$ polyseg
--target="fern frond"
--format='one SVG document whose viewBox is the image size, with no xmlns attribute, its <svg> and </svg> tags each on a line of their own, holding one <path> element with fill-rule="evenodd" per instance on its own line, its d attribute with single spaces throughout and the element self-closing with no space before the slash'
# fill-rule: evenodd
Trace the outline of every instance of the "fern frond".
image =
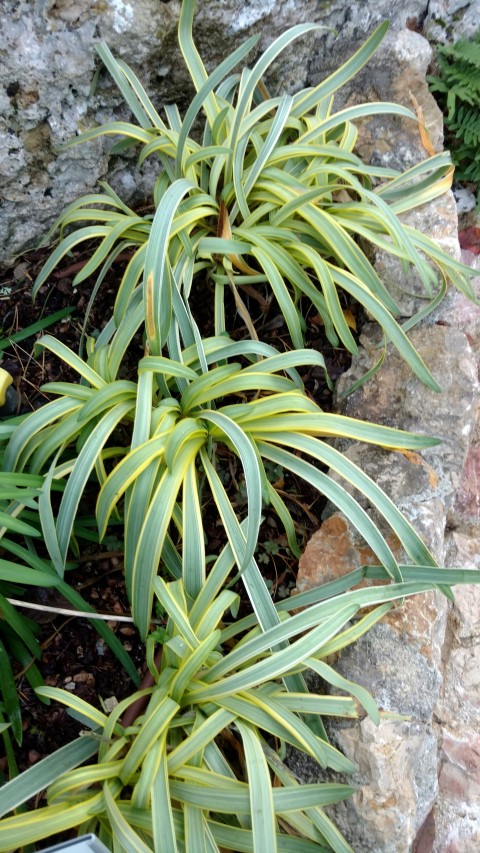
<svg viewBox="0 0 480 853">
<path fill-rule="evenodd" d="M 461 39 L 456 42 L 454 46 L 442 46 L 438 48 L 439 55 L 451 60 L 454 64 L 458 64 L 462 61 L 466 64 L 472 66 L 480 71 L 480 34 L 476 33 L 471 39 Z"/>
<path fill-rule="evenodd" d="M 438 75 L 427 77 L 431 90 L 436 96 L 440 106 L 445 114 L 446 142 L 451 148 L 452 159 L 456 169 L 455 175 L 457 180 L 480 182 L 480 30 L 470 39 L 461 39 L 452 46 L 440 46 L 437 50 Z"/>
</svg>

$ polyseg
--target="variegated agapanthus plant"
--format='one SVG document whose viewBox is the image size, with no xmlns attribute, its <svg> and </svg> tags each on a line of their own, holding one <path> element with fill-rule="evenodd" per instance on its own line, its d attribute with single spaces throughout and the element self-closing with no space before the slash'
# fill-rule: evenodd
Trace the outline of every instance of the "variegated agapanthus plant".
<svg viewBox="0 0 480 853">
<path fill-rule="evenodd" d="M 96 517 L 101 538 L 114 518 L 124 529 L 126 584 L 134 618 L 147 648 L 148 682 L 108 715 L 66 692 L 40 686 L 40 697 L 62 701 L 86 728 L 81 737 L 0 788 L 0 852 L 29 845 L 63 830 L 95 831 L 111 851 L 123 851 L 273 851 L 352 851 L 322 808 L 351 794 L 349 786 L 327 782 L 301 786 L 281 758 L 286 743 L 301 750 L 327 768 L 348 773 L 354 766 L 329 744 L 320 718 L 326 714 L 379 717 L 377 706 L 364 689 L 341 678 L 325 660 L 366 632 L 399 599 L 439 586 L 449 596 L 451 584 L 480 581 L 479 571 L 439 570 L 421 538 L 379 487 L 331 443 L 337 437 L 376 443 L 386 448 L 422 450 L 436 440 L 327 413 L 305 392 L 300 373 L 302 366 L 326 367 L 321 353 L 305 347 L 305 306 L 312 304 L 322 319 L 329 342 L 356 353 L 356 344 L 344 310 L 346 293 L 372 316 L 421 381 L 436 391 L 439 386 L 397 322 L 398 308 L 356 238 L 386 251 L 418 270 L 430 306 L 438 303 L 449 280 L 471 297 L 470 270 L 442 252 L 428 237 L 401 223 L 398 214 L 441 195 L 452 181 L 449 155 L 439 154 L 403 173 L 366 165 L 355 155 L 356 119 L 383 112 L 416 122 L 413 112 L 396 104 L 361 104 L 334 112 L 333 93 L 363 67 L 381 42 L 388 25 L 382 24 L 344 65 L 317 86 L 292 95 L 270 97 L 261 78 L 291 41 L 318 28 L 316 24 L 299 24 L 274 41 L 249 69 L 235 70 L 256 46 L 253 36 L 208 75 L 191 37 L 195 0 L 182 1 L 178 41 L 197 93 L 183 117 L 172 105 L 160 116 L 130 68 L 102 45 L 97 49 L 137 122 L 113 122 L 79 135 L 69 145 L 105 134 L 123 137 L 118 146 L 141 145 L 139 163 L 154 155 L 163 166 L 155 187 L 152 212 L 143 216 L 128 207 L 109 186 L 70 205 L 52 229 L 61 239 L 34 285 L 36 293 L 62 258 L 81 243 L 99 241 L 74 283 L 96 274 L 92 300 L 121 253 L 130 258 L 118 286 L 113 313 L 96 340 L 86 337 L 86 354 L 74 353 L 49 335 L 38 344 L 62 359 L 79 376 L 79 383 L 55 382 L 43 387 L 54 399 L 14 426 L 4 456 L 4 468 L 19 486 L 29 486 L 48 554 L 48 577 L 64 584 L 65 563 L 75 540 L 82 495 L 96 496 Z M 344 512 L 377 556 L 381 566 L 359 569 L 339 580 L 275 605 L 255 559 L 265 507 L 277 514 L 292 554 L 300 553 L 289 497 L 268 475 L 278 466 L 314 487 Z M 277 302 L 293 347 L 281 352 L 259 339 L 248 298 Z M 360 491 L 400 542 L 410 565 L 399 565 L 384 534 L 353 495 Z M 219 556 L 210 554 L 203 520 L 207 503 L 225 529 L 225 544 Z M 311 696 L 303 675 L 308 668 L 348 696 Z M 213 334 L 202 329 L 194 308 L 200 282 L 211 299 Z M 229 458 L 241 467 L 246 499 L 240 506 L 226 483 Z M 240 340 L 227 315 L 226 292 L 249 333 Z M 47 787 L 46 803 L 33 814 L 20 811 L 23 803 Z M 154 600 L 164 617 L 165 628 L 149 634 Z M 244 590 L 251 612 L 237 620 L 240 588 Z M 390 583 L 354 589 L 363 577 Z M 145 353 L 132 370 L 132 342 Z M 60 501 L 51 501 L 54 488 L 61 489 Z"/>
</svg>

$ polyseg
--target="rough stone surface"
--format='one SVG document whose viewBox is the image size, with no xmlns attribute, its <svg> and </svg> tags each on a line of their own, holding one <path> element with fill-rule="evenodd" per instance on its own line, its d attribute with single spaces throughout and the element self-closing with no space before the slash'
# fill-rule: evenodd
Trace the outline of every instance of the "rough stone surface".
<svg viewBox="0 0 480 853">
<path fill-rule="evenodd" d="M 458 241 L 458 225 L 456 204 L 452 191 L 407 213 L 399 215 L 405 225 L 427 234 L 441 248 L 457 260 L 461 257 Z M 402 317 L 410 317 L 423 308 L 430 295 L 419 273 L 411 268 L 404 270 L 399 260 L 383 251 L 379 250 L 374 252 L 374 259 L 377 272 L 396 302 Z"/>
<path fill-rule="evenodd" d="M 480 17 L 480 3 L 476 0 L 469 1 L 465 0 L 430 0 L 423 25 L 424 33 L 428 38 L 441 43 L 453 42 L 460 38 L 472 36 L 478 29 Z"/>
<path fill-rule="evenodd" d="M 359 768 L 354 780 L 359 792 L 350 800 L 334 808 L 331 813 L 357 853 L 374 850 L 379 853 L 474 853 L 479 847 L 480 797 L 479 750 L 480 700 L 480 587 L 471 585 L 457 588 L 453 606 L 438 591 L 407 599 L 402 607 L 394 609 L 354 646 L 346 649 L 334 663 L 345 677 L 364 685 L 375 696 L 380 708 L 408 715 L 403 723 L 384 719 L 377 730 L 369 721 L 340 723 L 330 728 L 333 741 Z M 453 291 L 427 324 L 408 335 L 444 390 L 440 395 L 427 390 L 412 375 L 395 352 L 389 352 L 383 366 L 372 380 L 342 402 L 341 411 L 348 415 L 442 437 L 444 443 L 421 454 L 390 452 L 364 444 L 346 444 L 341 450 L 379 484 L 409 518 L 441 565 L 480 568 L 480 530 L 478 512 L 477 450 L 478 446 L 478 346 L 480 326 L 477 308 Z M 297 586 L 299 590 L 337 577 L 357 566 L 377 560 L 342 513 L 330 511 L 301 557 Z M 364 331 L 364 349 L 337 387 L 340 395 L 378 359 L 376 329 L 368 325 Z M 382 527 L 396 557 L 402 557 L 398 541 Z M 372 513 L 368 500 L 356 494 L 366 511 Z"/>
<path fill-rule="evenodd" d="M 449 609 L 444 657 L 443 680 L 435 713 L 439 742 L 439 795 L 433 811 L 436 829 L 433 853 L 441 853 L 445 850 L 470 852 L 479 849 L 480 839 L 480 744 L 479 737 L 480 713 L 480 588 L 472 585 L 459 588 L 455 591 L 455 602 Z M 454 516 L 459 526 L 447 532 L 446 539 L 446 565 L 480 569 L 480 527 L 478 522 L 466 522 L 459 514 Z"/>
<path fill-rule="evenodd" d="M 135 158 L 108 157 L 111 142 L 103 139 L 58 154 L 58 145 L 82 130 L 108 120 L 129 117 L 118 91 L 104 72 L 92 88 L 97 62 L 94 45 L 105 40 L 116 56 L 130 63 L 156 104 L 178 102 L 182 109 L 191 95 L 191 84 L 177 45 L 176 31 L 181 0 L 35 0 L 3 0 L 0 12 L 0 55 L 9 59 L 0 66 L 0 143 L 4 152 L 0 169 L 2 200 L 0 215 L 0 262 L 6 263 L 28 246 L 34 245 L 67 203 L 94 188 L 98 179 L 108 175 L 127 200 L 150 191 L 155 171 L 146 164 L 139 175 L 134 169 Z M 305 0 L 300 5 L 292 0 L 222 0 L 221 4 L 200 0 L 195 20 L 196 43 L 208 69 L 212 68 L 252 33 L 261 34 L 257 52 L 264 49 L 291 24 L 315 21 L 325 28 L 307 34 L 295 42 L 269 70 L 271 90 L 295 91 L 305 85 L 312 85 L 332 71 L 357 47 L 381 20 L 390 19 L 392 33 L 405 32 L 398 40 L 389 39 L 394 58 L 384 48 L 375 66 L 360 77 L 355 91 L 368 95 L 411 103 L 408 92 L 412 89 L 424 113 L 435 147 L 439 147 L 440 119 L 433 119 L 434 101 L 425 102 L 427 89 L 418 84 L 431 56 L 427 42 L 410 30 L 420 28 L 429 8 L 428 1 L 409 0 L 392 6 L 390 0 L 355 0 L 347 5 L 341 0 Z M 396 149 L 405 163 L 411 162 L 411 128 Z M 465 3 L 457 13 L 457 17 L 469 16 L 475 4 Z M 388 141 L 387 159 L 397 155 Z M 397 63 L 410 78 L 396 73 Z"/>
<path fill-rule="evenodd" d="M 348 648 L 340 657 L 335 667 L 346 677 L 356 682 L 362 683 L 374 696 L 380 709 L 407 715 L 416 723 L 424 723 L 429 721 L 438 698 L 440 686 L 440 675 L 430 661 L 410 644 L 399 642 L 398 634 L 383 622 L 374 627 L 356 643 Z"/>
<path fill-rule="evenodd" d="M 359 767 L 353 782 L 359 786 L 359 792 L 347 801 L 332 809 L 330 813 L 357 853 L 409 853 L 418 829 L 433 803 L 437 793 L 436 770 L 437 745 L 435 736 L 425 724 L 410 721 L 398 722 L 383 720 L 377 728 L 367 718 L 358 725 L 339 729 L 335 735 L 335 744 Z M 404 806 L 413 802 L 416 808 L 409 809 Z"/>
<path fill-rule="evenodd" d="M 442 444 L 424 451 L 418 466 L 409 465 L 389 453 L 394 470 L 388 465 L 382 466 L 381 485 L 391 492 L 393 499 L 408 503 L 412 488 L 419 500 L 436 497 L 450 504 L 458 489 L 466 456 L 475 427 L 479 389 L 477 363 L 466 335 L 455 328 L 436 324 L 428 327 L 428 334 L 423 327 L 412 329 L 409 338 L 431 371 L 443 392 L 439 394 L 424 387 L 396 352 L 389 353 L 383 366 L 373 379 L 346 399 L 342 408 L 344 414 L 437 437 L 442 440 Z M 378 358 L 378 352 L 365 340 L 366 347 L 352 367 L 339 381 L 338 390 L 339 395 L 368 370 Z M 374 450 L 373 463 L 378 468 L 378 451 Z M 405 471 L 408 471 L 409 485 L 404 490 Z"/>
<path fill-rule="evenodd" d="M 426 126 L 430 146 L 437 152 L 443 149 L 443 116 L 429 90 L 425 77 L 433 55 L 431 46 L 421 35 L 408 29 L 398 31 L 392 30 L 364 69 L 338 92 L 335 104 L 348 106 L 359 103 L 378 101 L 399 103 L 416 113 Z M 384 166 L 404 170 L 409 168 L 425 158 L 427 154 L 418 123 L 412 120 L 385 115 L 367 117 L 359 123 L 360 135 L 356 148 L 363 160 Z"/>
<path fill-rule="evenodd" d="M 480 520 L 480 447 L 476 446 L 469 449 L 462 475 L 459 489 L 456 499 L 456 509 L 459 514 L 463 516 Z"/>
</svg>

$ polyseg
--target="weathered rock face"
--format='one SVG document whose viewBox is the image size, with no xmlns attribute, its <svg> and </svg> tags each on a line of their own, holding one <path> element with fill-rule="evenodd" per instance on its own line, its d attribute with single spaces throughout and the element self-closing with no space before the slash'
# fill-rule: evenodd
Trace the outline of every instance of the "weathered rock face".
<svg viewBox="0 0 480 853">
<path fill-rule="evenodd" d="M 463 37 L 470 37 L 477 31 L 480 18 L 480 3 L 476 0 L 472 2 L 464 2 L 464 0 L 430 0 L 423 26 L 426 37 L 439 42 L 451 42 Z"/>
<path fill-rule="evenodd" d="M 361 794 L 335 809 L 335 822 L 350 841 L 356 853 L 379 853 L 387 850 L 392 853 L 410 853 L 413 841 L 422 821 L 422 815 L 431 807 L 436 795 L 437 745 L 435 735 L 422 724 L 407 722 L 382 721 L 377 728 L 368 720 L 364 720 L 358 727 L 341 728 L 335 734 L 335 744 L 359 767 L 353 783 L 359 785 Z M 404 808 L 409 803 L 415 803 L 415 808 Z"/>
<path fill-rule="evenodd" d="M 407 721 L 384 720 L 377 729 L 368 721 L 335 725 L 330 729 L 334 743 L 358 765 L 358 794 L 333 810 L 334 818 L 357 853 L 374 850 L 378 853 L 474 853 L 479 847 L 480 795 L 479 756 L 480 690 L 480 588 L 473 586 L 456 589 L 453 606 L 438 592 L 408 599 L 402 607 L 393 610 L 354 646 L 346 649 L 334 664 L 346 678 L 363 684 L 375 697 L 381 709 L 407 715 Z M 458 294 L 453 294 L 436 315 L 437 323 L 417 329 L 409 335 L 444 389 L 440 396 L 428 391 L 404 371 L 397 355 L 391 352 L 376 377 L 344 401 L 342 412 L 366 419 L 443 436 L 444 444 L 420 454 L 391 453 L 368 445 L 353 445 L 345 450 L 394 500 L 421 535 L 441 565 L 471 568 L 480 568 L 480 522 L 477 469 L 479 424 L 477 417 L 479 394 L 478 374 L 479 360 L 469 343 L 480 338 L 479 310 L 470 304 L 469 312 Z M 378 562 L 341 512 L 329 515 L 310 541 L 299 563 L 298 591 L 335 578 L 360 565 Z M 365 350 L 339 383 L 339 391 L 349 386 L 366 368 L 373 353 Z M 387 538 L 397 558 L 401 556 L 397 541 Z M 365 344 L 372 346 L 367 327 Z"/>
<path fill-rule="evenodd" d="M 2 0 L 0 15 L 0 144 L 3 153 L 0 163 L 0 263 L 7 263 L 24 248 L 34 245 L 68 202 L 95 188 L 98 179 L 107 176 L 127 200 L 151 190 L 155 169 L 146 165 L 140 174 L 135 171 L 134 158 L 108 158 L 111 143 L 103 139 L 58 154 L 58 145 L 82 130 L 110 119 L 127 118 L 120 95 L 104 73 L 92 89 L 97 62 L 94 45 L 104 39 L 116 55 L 130 63 L 157 104 L 178 102 L 182 108 L 192 92 L 187 72 L 177 46 L 176 30 L 181 3 L 177 0 L 35 0 Z M 328 28 L 304 36 L 288 49 L 270 70 L 271 88 L 293 91 L 313 83 L 340 65 L 382 19 L 389 18 L 395 33 L 407 26 L 419 27 L 431 4 L 410 0 L 392 6 L 390 0 L 355 0 L 347 5 L 341 0 L 306 0 L 299 5 L 287 0 L 222 0 L 221 4 L 200 0 L 194 26 L 198 48 L 208 68 L 213 68 L 224 56 L 253 33 L 261 33 L 258 50 L 262 50 L 291 24 L 312 20 Z M 389 97 L 408 100 L 408 89 L 394 88 L 394 63 L 389 70 L 377 71 L 373 87 L 381 98 L 388 89 Z M 428 46 L 417 47 L 408 58 L 408 50 L 399 43 L 397 60 L 428 62 Z M 469 16 L 476 3 L 462 3 L 456 17 Z M 372 92 L 368 72 L 361 85 L 366 95 Z"/>
<path fill-rule="evenodd" d="M 382 709 L 408 715 L 403 722 L 385 718 L 377 729 L 368 721 L 339 723 L 329 728 L 334 743 L 358 764 L 358 794 L 332 810 L 334 818 L 357 853 L 474 853 L 480 846 L 479 744 L 480 702 L 480 590 L 475 586 L 457 589 L 453 606 L 438 592 L 407 600 L 403 606 L 392 611 L 354 646 L 346 649 L 335 663 L 344 676 L 369 688 Z M 342 443 L 342 451 L 376 481 L 405 513 L 441 565 L 478 568 L 480 564 L 480 428 L 479 423 L 480 309 L 452 288 L 443 304 L 408 335 L 444 391 L 439 395 L 423 387 L 390 346 L 384 364 L 372 380 L 342 401 L 341 395 L 379 359 L 377 327 L 366 325 L 360 342 L 364 345 L 349 371 L 337 383 L 338 409 L 345 415 L 441 437 L 443 443 L 420 454 L 398 454 L 363 444 Z M 357 566 L 379 562 L 342 513 L 328 511 L 320 528 L 313 536 L 300 561 L 297 587 L 299 591 L 343 575 Z M 459 257 L 456 211 L 450 193 L 406 216 L 409 223 L 424 231 L 454 257 Z M 387 125 L 378 144 L 375 131 L 363 126 L 361 140 L 366 156 L 385 164 L 396 149 L 396 137 L 399 133 L 402 167 L 422 157 L 415 133 Z M 399 266 L 378 251 L 374 264 L 394 295 L 405 318 L 420 308 L 421 284 L 411 276 L 402 276 Z M 397 540 L 382 527 L 396 558 L 403 557 Z M 429 126 L 432 140 L 437 138 L 435 110 Z M 424 106 L 429 99 L 421 83 L 413 90 L 420 93 Z M 365 510 L 372 514 L 368 501 L 356 494 Z M 464 254 L 461 258 L 472 265 L 479 261 Z M 406 34 L 406 43 L 413 45 L 412 34 Z M 474 290 L 480 295 L 480 278 Z"/>
<path fill-rule="evenodd" d="M 333 726 L 333 742 L 358 764 L 358 795 L 333 810 L 335 819 L 357 852 L 374 850 L 380 853 L 473 853 L 479 848 L 480 792 L 479 762 L 480 684 L 480 591 L 477 586 L 458 588 L 453 606 L 438 592 L 407 600 L 401 608 L 393 610 L 335 663 L 345 677 L 367 686 L 383 709 L 409 715 L 407 722 L 383 721 L 378 730 L 367 721 Z M 373 379 L 343 402 L 342 412 L 368 420 L 442 436 L 443 444 L 420 455 L 394 453 L 364 445 L 353 445 L 345 453 L 362 466 L 408 516 L 441 565 L 471 568 L 480 568 L 480 531 L 478 455 L 480 429 L 478 420 L 480 311 L 453 290 L 429 322 L 409 335 L 444 390 L 440 396 L 427 390 L 403 368 L 396 353 L 389 353 L 383 366 Z M 345 517 L 335 512 L 324 521 L 301 558 L 297 586 L 300 591 L 338 576 L 362 564 L 376 560 Z M 374 327 L 365 328 L 365 348 L 337 386 L 340 394 L 374 362 Z"/>
</svg>

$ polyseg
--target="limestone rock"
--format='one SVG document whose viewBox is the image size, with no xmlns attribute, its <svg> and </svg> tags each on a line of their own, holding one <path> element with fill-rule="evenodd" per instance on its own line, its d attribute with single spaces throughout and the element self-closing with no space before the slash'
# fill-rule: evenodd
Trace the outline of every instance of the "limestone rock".
<svg viewBox="0 0 480 853">
<path fill-rule="evenodd" d="M 409 853 L 414 838 L 434 802 L 437 790 L 436 771 L 437 746 L 435 736 L 424 724 L 406 721 L 402 722 L 383 720 L 377 728 L 367 719 L 356 726 L 340 729 L 336 732 L 335 743 L 359 768 L 351 782 L 359 785 L 358 793 L 330 811 L 334 819 L 352 845 L 356 853 L 380 853 Z"/>
<path fill-rule="evenodd" d="M 357 796 L 334 809 L 334 816 L 357 853 L 374 850 L 378 853 L 439 853 L 477 850 L 475 821 L 480 813 L 475 796 L 469 798 L 470 775 L 476 773 L 475 757 L 467 764 L 468 748 L 475 749 L 480 713 L 480 644 L 478 640 L 480 590 L 475 586 L 457 588 L 455 605 L 447 610 L 446 598 L 437 592 L 408 599 L 402 607 L 394 609 L 355 645 L 343 651 L 334 664 L 346 678 L 363 684 L 374 695 L 381 708 L 408 715 L 408 723 L 383 722 L 377 730 L 367 719 L 359 723 L 339 723 L 331 728 L 334 743 L 359 765 Z M 447 307 L 434 324 L 413 330 L 409 336 L 442 387 L 442 394 L 431 393 L 415 379 L 396 353 L 390 352 L 381 370 L 373 379 L 340 404 L 344 414 L 443 437 L 444 443 L 421 454 L 395 453 L 365 444 L 342 445 L 343 452 L 373 478 L 404 512 L 442 565 L 479 567 L 480 542 L 477 525 L 461 526 L 445 534 L 447 507 L 451 507 L 451 524 L 458 520 L 458 502 L 454 501 L 464 467 L 474 435 L 479 391 L 476 356 L 465 333 L 474 321 L 465 308 L 463 328 Z M 361 564 L 376 561 L 349 522 L 339 513 L 329 514 L 311 540 L 301 560 L 296 586 L 300 589 L 330 580 Z M 340 394 L 378 359 L 373 326 L 364 331 L 365 349 L 337 385 Z M 369 514 L 373 512 L 366 498 L 355 495 Z M 390 543 L 397 558 L 402 556 L 393 538 Z M 437 757 L 440 775 L 440 791 L 437 786 Z M 437 756 L 437 735 L 443 748 Z"/>
<path fill-rule="evenodd" d="M 478 359 L 480 355 L 480 305 L 475 303 L 455 288 L 451 288 L 440 306 L 430 315 L 429 322 L 441 322 L 448 326 L 458 329 L 466 334 L 473 351 Z M 477 302 L 480 298 L 480 256 L 466 250 L 461 250 L 460 261 L 474 270 L 478 270 L 478 276 L 471 279 L 472 293 Z"/>
<path fill-rule="evenodd" d="M 478 728 L 463 727 L 453 729 L 443 728 L 441 742 L 438 798 L 433 810 L 435 822 L 435 838 L 432 853 L 442 853 L 446 850 L 457 853 L 474 853 L 479 848 L 480 834 L 478 827 L 480 819 L 480 748 Z"/>
<path fill-rule="evenodd" d="M 422 723 L 429 720 L 438 698 L 441 680 L 438 672 L 428 659 L 411 645 L 400 641 L 397 634 L 390 626 L 381 622 L 373 628 L 356 643 L 345 650 L 336 663 L 336 667 L 345 677 L 361 684 L 372 693 L 381 709 L 400 714 L 406 714 L 416 722 Z"/>
<path fill-rule="evenodd" d="M 447 192 L 440 199 L 436 199 L 399 216 L 402 223 L 423 233 L 435 241 L 436 245 L 457 260 L 461 257 L 457 233 L 458 223 L 456 202 L 452 192 Z M 375 268 L 380 278 L 396 302 L 402 317 L 411 317 L 425 306 L 429 294 L 418 272 L 411 266 L 405 271 L 398 259 L 382 250 L 375 250 L 373 254 Z"/>
<path fill-rule="evenodd" d="M 439 792 L 433 811 L 435 832 L 431 853 L 441 853 L 445 850 L 472 853 L 478 849 L 480 841 L 478 826 L 480 819 L 480 747 L 478 734 L 480 722 L 480 588 L 476 585 L 457 587 L 454 602 L 449 608 L 444 653 L 443 680 L 438 703 L 434 711 L 439 739 Z M 478 569 L 480 565 L 480 536 L 478 524 L 469 523 L 448 532 L 446 538 L 446 565 Z"/>
<path fill-rule="evenodd" d="M 441 438 L 442 444 L 422 452 L 422 462 L 416 472 L 412 467 L 409 473 L 409 486 L 422 501 L 428 494 L 450 504 L 458 488 L 467 452 L 476 422 L 479 387 L 476 360 L 466 336 L 461 332 L 443 325 L 428 326 L 428 334 L 422 327 L 413 329 L 408 337 L 427 365 L 442 389 L 441 393 L 430 391 L 417 379 L 396 352 L 390 353 L 375 377 L 343 401 L 342 412 L 355 417 Z M 367 337 L 368 352 L 364 351 L 338 383 L 337 390 L 339 395 L 378 360 L 378 351 L 373 349 Z M 385 466 L 381 485 L 388 489 L 390 477 L 392 495 L 395 500 L 401 498 L 397 491 L 404 479 L 397 466 L 395 473 L 389 466 Z M 406 496 L 412 493 L 405 491 Z"/>
<path fill-rule="evenodd" d="M 357 534 L 343 514 L 338 512 L 326 518 L 319 529 L 313 534 L 300 558 L 296 586 L 297 592 L 302 592 L 314 586 L 334 580 L 363 565 L 378 565 L 378 560 L 373 552 Z M 400 559 L 402 552 L 397 538 L 392 534 L 387 540 L 396 558 Z"/>
<path fill-rule="evenodd" d="M 443 116 L 427 85 L 425 76 L 432 59 L 432 50 L 428 42 L 421 35 L 408 29 L 396 30 L 391 31 L 367 66 L 337 94 L 336 102 L 347 106 L 368 101 L 379 101 L 400 103 L 416 113 L 425 125 L 431 147 L 436 151 L 443 150 Z M 427 154 L 417 121 L 395 117 L 387 114 L 367 117 L 359 123 L 360 132 L 355 149 L 365 161 L 388 167 L 404 170 L 427 158 Z"/>
<path fill-rule="evenodd" d="M 432 0 L 428 4 L 426 16 L 423 25 L 424 33 L 429 39 L 442 43 L 455 41 L 460 38 L 472 36 L 478 29 L 478 23 L 480 19 L 480 5 L 479 0 Z M 453 850 L 448 853 L 457 853 Z"/>
</svg>

